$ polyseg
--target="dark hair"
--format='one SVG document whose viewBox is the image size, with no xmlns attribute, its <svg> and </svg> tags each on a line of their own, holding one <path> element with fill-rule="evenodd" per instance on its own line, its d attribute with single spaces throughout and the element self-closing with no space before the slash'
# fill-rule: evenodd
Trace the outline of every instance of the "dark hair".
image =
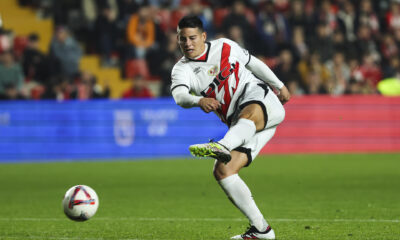
<svg viewBox="0 0 400 240">
<path fill-rule="evenodd" d="M 188 16 L 184 16 L 179 22 L 178 25 L 179 29 L 188 28 L 197 28 L 202 32 L 204 31 L 203 24 L 199 17 L 198 17 L 194 15 L 186 15 Z"/>
<path fill-rule="evenodd" d="M 38 41 L 39 39 L 39 35 L 35 33 L 31 33 L 30 35 L 29 33 L 28 40 L 31 41 Z"/>
</svg>

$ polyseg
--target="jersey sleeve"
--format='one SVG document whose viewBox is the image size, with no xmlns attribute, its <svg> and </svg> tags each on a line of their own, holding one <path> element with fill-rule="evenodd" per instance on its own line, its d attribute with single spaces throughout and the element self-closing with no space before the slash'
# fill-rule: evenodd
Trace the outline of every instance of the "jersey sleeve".
<svg viewBox="0 0 400 240">
<path fill-rule="evenodd" d="M 250 60 L 251 56 L 248 50 L 247 50 L 243 48 L 237 43 L 231 40 L 227 39 L 224 38 L 223 41 L 227 43 L 231 46 L 231 54 L 235 54 L 234 55 L 239 61 L 240 62 L 245 64 L 243 65 L 247 65 Z"/>
<path fill-rule="evenodd" d="M 171 82 L 172 80 L 171 87 L 171 92 L 176 88 L 181 86 L 185 86 L 190 92 L 190 81 L 189 77 L 185 71 L 185 69 L 181 66 L 177 64 L 174 67 L 172 70 L 171 75 Z"/>
<path fill-rule="evenodd" d="M 191 88 L 190 81 L 190 77 L 186 75 L 188 74 L 183 66 L 175 65 L 172 71 L 171 76 L 172 81 L 171 88 L 171 92 L 174 99 L 177 104 L 185 108 L 189 108 L 198 106 L 198 102 L 200 101 L 201 97 L 190 94 Z"/>
</svg>

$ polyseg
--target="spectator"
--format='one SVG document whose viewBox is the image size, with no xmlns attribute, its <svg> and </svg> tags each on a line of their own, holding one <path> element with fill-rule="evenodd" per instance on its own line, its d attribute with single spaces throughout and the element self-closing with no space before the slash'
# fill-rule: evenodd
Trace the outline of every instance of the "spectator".
<svg viewBox="0 0 400 240">
<path fill-rule="evenodd" d="M 355 25 L 356 17 L 356 13 L 354 8 L 354 4 L 349 0 L 345 0 L 343 5 L 343 9 L 340 9 L 337 15 L 338 19 L 339 28 L 341 31 L 345 36 L 346 41 L 350 43 L 354 43 L 356 39 L 356 32 Z"/>
<path fill-rule="evenodd" d="M 365 26 L 369 28 L 373 36 L 375 36 L 375 39 L 378 39 L 380 35 L 380 28 L 379 19 L 373 8 L 371 0 L 361 0 L 359 10 L 356 19 L 356 32 L 361 26 Z"/>
<path fill-rule="evenodd" d="M 22 99 L 27 94 L 23 94 L 24 75 L 22 68 L 19 63 L 15 62 L 14 56 L 11 51 L 5 51 L 1 53 L 0 57 L 0 99 Z"/>
<path fill-rule="evenodd" d="M 290 6 L 290 1 L 288 0 L 275 0 L 274 2 L 275 8 L 277 11 L 281 13 L 286 15 L 288 13 Z"/>
<path fill-rule="evenodd" d="M 276 56 L 278 47 L 289 42 L 290 36 L 289 29 L 287 21 L 283 15 L 275 11 L 273 1 L 268 1 L 263 4 L 263 6 L 261 10 L 257 16 L 257 31 L 262 41 L 267 44 L 259 44 L 260 50 L 263 55 L 270 56 Z"/>
<path fill-rule="evenodd" d="M 218 30 L 221 32 L 225 35 L 228 35 L 228 32 L 231 26 L 238 26 L 245 37 L 245 41 L 251 42 L 254 38 L 254 29 L 253 27 L 247 19 L 246 14 L 246 6 L 244 1 L 240 0 L 235 0 L 237 1 L 234 1 L 231 8 L 231 12 L 224 18 L 220 29 Z M 247 50 L 252 51 L 252 48 Z"/>
<path fill-rule="evenodd" d="M 392 34 L 393 37 L 397 45 L 400 46 L 400 29 L 396 29 Z"/>
<path fill-rule="evenodd" d="M 2 20 L 0 15 L 0 52 L 7 51 L 12 49 L 12 32 L 3 28 L 2 27 Z"/>
<path fill-rule="evenodd" d="M 390 6 L 390 10 L 386 13 L 386 23 L 388 27 L 389 31 L 393 32 L 394 31 L 398 29 L 400 29 L 400 2 L 392 1 Z"/>
<path fill-rule="evenodd" d="M 154 96 L 153 95 L 147 85 L 147 83 L 145 79 L 142 76 L 138 75 L 132 79 L 132 86 L 127 90 L 123 93 L 122 97 L 123 99 L 136 98 L 151 98 Z"/>
<path fill-rule="evenodd" d="M 301 59 L 305 59 L 308 55 L 309 53 L 309 49 L 305 41 L 304 30 L 304 28 L 300 26 L 296 27 L 295 27 L 293 31 L 293 36 L 292 45 L 294 49 L 294 54 L 295 62 L 297 62 Z"/>
<path fill-rule="evenodd" d="M 400 60 L 399 56 L 392 56 L 388 63 L 383 70 L 383 78 L 395 78 L 400 79 Z"/>
<path fill-rule="evenodd" d="M 289 92 L 293 95 L 300 95 L 305 92 L 302 90 L 301 81 L 300 75 L 293 61 L 293 55 L 290 50 L 286 49 L 283 49 L 280 53 L 278 62 L 279 62 L 274 71 L 276 75 L 285 85 L 289 87 Z"/>
<path fill-rule="evenodd" d="M 323 94 L 328 92 L 326 87 L 328 82 L 330 81 L 330 74 L 328 69 L 321 63 L 320 56 L 318 52 L 313 52 L 308 58 L 300 61 L 298 67 L 302 82 L 305 87 L 305 92 L 308 94 Z"/>
<path fill-rule="evenodd" d="M 302 28 L 307 35 L 310 35 L 313 31 L 313 29 L 315 25 L 311 18 L 310 17 L 306 15 L 304 7 L 302 0 L 295 0 L 291 3 L 290 10 L 288 20 L 289 26 L 291 27 L 291 31 L 294 32 L 294 29 Z"/>
<path fill-rule="evenodd" d="M 56 5 L 53 0 L 18 1 L 47 15 L 54 16 L 55 23 L 70 26 L 68 29 L 84 30 L 77 35 L 69 34 L 61 28 L 57 28 L 50 50 L 50 57 L 43 54 L 37 47 L 39 39 L 37 35 L 31 35 L 21 61 L 26 79 L 20 92 L 18 85 L 6 84 L 5 87 L 12 98 L 29 97 L 28 86 L 36 81 L 47 89 L 44 97 L 58 99 L 76 98 L 81 99 L 92 98 L 87 90 L 91 88 L 93 81 L 79 80 L 79 61 L 81 54 L 77 41 L 85 47 L 87 53 L 100 53 L 103 66 L 115 66 L 121 60 L 121 67 L 127 58 L 145 58 L 151 77 L 161 77 L 161 96 L 169 96 L 170 68 L 177 59 L 179 51 L 176 46 L 176 32 L 169 33 L 167 28 L 160 29 L 154 17 L 162 7 L 164 12 L 161 19 L 175 18 L 186 11 L 201 18 L 209 35 L 209 39 L 221 34 L 234 40 L 258 56 L 268 56 L 267 63 L 277 64 L 276 69 L 282 80 L 286 81 L 293 94 L 301 94 L 302 90 L 307 93 L 374 93 L 376 83 L 380 81 L 379 72 L 386 77 L 399 74 L 400 24 L 400 3 L 396 0 L 373 1 L 369 0 L 324 0 L 320 1 L 310 0 L 263 0 L 209 1 L 149 0 L 89 0 L 81 1 L 59 0 Z M 0 25 L 0 52 L 12 49 L 13 37 L 11 32 L 3 30 Z M 211 7 L 226 7 L 230 13 L 223 19 L 221 28 L 216 28 Z M 336 65 L 339 57 L 343 52 L 345 60 L 339 65 L 350 66 L 351 77 L 344 81 L 339 76 L 344 68 Z M 318 52 L 320 59 L 318 64 L 311 64 L 310 51 Z M 299 81 L 287 80 L 293 79 L 296 71 L 300 74 Z M 179 8 L 186 9 L 175 16 L 173 10 Z M 254 19 L 249 17 L 249 13 L 256 14 Z M 372 60 L 364 59 L 367 54 Z M 125 50 L 128 44 L 131 52 Z M 78 81 L 72 85 L 75 76 Z M 168 20 L 164 27 L 171 25 Z M 298 66 L 298 70 L 293 70 L 293 66 Z M 287 54 L 288 48 L 293 55 Z M 84 72 L 81 78 L 86 78 Z M 45 13 L 49 9 L 53 12 Z"/>
<path fill-rule="evenodd" d="M 116 20 L 116 16 L 110 7 L 107 5 L 100 9 L 100 14 L 96 20 L 95 26 L 98 46 L 99 52 L 102 58 L 102 65 L 107 67 L 110 66 L 116 66 L 117 62 L 115 58 L 112 57 L 112 53 L 116 50 L 116 44 L 118 37 L 118 32 Z"/>
<path fill-rule="evenodd" d="M 380 50 L 382 51 L 380 51 L 382 58 L 383 63 L 386 65 L 388 64 L 391 58 L 399 55 L 399 47 L 396 43 L 392 35 L 390 34 L 385 34 L 381 43 Z"/>
<path fill-rule="evenodd" d="M 356 50 L 357 52 L 357 56 L 362 56 L 368 53 L 372 54 L 374 61 L 378 61 L 381 58 L 379 53 L 377 50 L 377 45 L 373 37 L 373 34 L 371 30 L 368 26 L 369 25 L 362 24 L 358 29 L 357 35 L 357 39 L 355 45 Z M 359 59 L 360 61 L 363 59 Z"/>
<path fill-rule="evenodd" d="M 227 38 L 228 38 L 238 43 L 241 47 L 245 49 L 249 49 L 251 44 L 247 42 L 243 35 L 242 31 L 240 27 L 236 25 L 232 25 L 234 26 L 230 26 L 227 32 Z"/>
<path fill-rule="evenodd" d="M 155 43 L 156 33 L 156 27 L 151 15 L 151 10 L 149 6 L 142 6 L 137 14 L 133 14 L 130 19 L 127 28 L 127 33 L 128 41 L 133 49 L 133 58 L 145 58 L 146 53 L 148 49 L 152 47 Z"/>
<path fill-rule="evenodd" d="M 139 1 L 131 0 L 117 0 L 117 2 L 119 13 L 117 17 L 118 27 L 118 28 L 122 30 L 123 29 L 125 30 L 126 27 L 132 14 L 134 14 L 138 12 L 141 3 Z"/>
<path fill-rule="evenodd" d="M 41 84 L 45 84 L 49 79 L 51 74 L 51 70 L 49 66 L 48 60 L 46 55 L 40 51 L 39 46 L 39 35 L 33 33 L 28 36 L 28 42 L 22 56 L 22 64 L 25 75 L 27 79 L 36 81 Z"/>
<path fill-rule="evenodd" d="M 354 74 L 356 80 L 364 83 L 366 91 L 363 92 L 367 93 L 374 93 L 376 88 L 377 83 L 382 79 L 382 72 L 379 66 L 375 60 L 374 59 L 374 55 L 370 53 L 366 53 L 365 55 L 364 53 L 362 65 L 357 68 L 353 74 Z"/>
<path fill-rule="evenodd" d="M 76 88 L 71 94 L 71 98 L 75 99 L 84 100 L 93 99 L 108 98 L 110 94 L 110 88 L 107 86 L 103 89 L 97 82 L 96 78 L 91 72 L 87 71 L 83 71 L 80 76 L 78 83 L 76 84 Z"/>
<path fill-rule="evenodd" d="M 181 0 L 147 0 L 150 6 L 153 6 L 157 8 L 161 8 L 174 9 L 178 8 L 181 4 Z"/>
<path fill-rule="evenodd" d="M 315 19 L 317 24 L 323 24 L 327 26 L 328 35 L 330 35 L 338 28 L 338 24 L 336 15 L 335 6 L 332 5 L 330 0 L 322 0 L 320 4 L 320 6 L 319 10 L 314 14 L 316 14 Z"/>
<path fill-rule="evenodd" d="M 311 39 L 309 45 L 312 46 L 313 50 L 319 53 L 320 57 L 320 58 L 323 63 L 332 58 L 332 57 L 334 50 L 333 35 L 329 26 L 327 23 L 319 23 L 316 28 L 317 33 L 315 37 Z"/>
<path fill-rule="evenodd" d="M 82 55 L 82 51 L 80 47 L 74 38 L 70 35 L 68 31 L 65 27 L 59 26 L 56 30 L 55 35 L 51 41 L 50 52 L 51 56 L 58 60 L 61 65 L 61 73 L 71 78 L 75 78 L 79 73 L 79 62 Z"/>
<path fill-rule="evenodd" d="M 72 98 L 71 94 L 74 92 L 74 87 L 71 83 L 70 79 L 68 77 L 61 75 L 51 79 L 53 80 L 45 90 L 41 97 L 43 99 L 53 99 L 59 101 L 63 101 L 68 100 Z"/>
<path fill-rule="evenodd" d="M 99 36 L 96 32 L 96 21 L 102 14 L 102 10 L 105 8 L 109 9 L 110 14 L 115 21 L 119 13 L 117 0 L 86 0 L 78 2 L 82 3 L 80 7 L 82 16 L 84 22 L 79 24 L 82 26 L 80 27 L 81 31 L 79 33 L 80 38 L 85 46 L 85 52 L 90 53 L 95 53 L 99 46 L 92 43 L 98 43 Z"/>
<path fill-rule="evenodd" d="M 208 35 L 208 38 L 212 39 L 214 37 L 215 33 L 215 29 L 213 25 L 213 21 L 212 10 L 208 7 L 202 4 L 200 0 L 193 0 L 189 6 L 189 14 L 195 15 L 199 17 L 202 21 L 203 22 L 203 26 Z"/>
<path fill-rule="evenodd" d="M 168 32 L 167 35 L 168 43 L 167 41 L 166 47 L 160 49 L 158 53 L 158 67 L 155 69 L 158 69 L 157 75 L 161 77 L 160 94 L 162 96 L 171 96 L 170 88 L 171 82 L 171 76 L 170 72 L 172 68 L 175 64 L 182 56 L 180 51 L 178 48 L 177 40 L 175 32 Z"/>
<path fill-rule="evenodd" d="M 340 30 L 336 30 L 333 34 L 332 37 L 332 41 L 334 52 L 339 51 L 345 53 L 346 57 L 348 52 L 349 55 L 351 51 L 350 49 L 349 51 L 349 46 L 350 46 L 354 45 L 345 40 L 346 39 L 344 35 Z"/>
<path fill-rule="evenodd" d="M 362 94 L 363 92 L 363 88 L 362 83 L 358 81 L 353 78 L 351 78 L 347 87 L 345 94 L 350 95 L 358 94 Z"/>
<path fill-rule="evenodd" d="M 345 60 L 345 56 L 343 52 L 338 52 L 334 53 L 333 59 L 328 61 L 326 64 L 326 68 L 328 69 L 331 74 L 331 78 L 329 78 L 328 86 L 328 90 L 330 94 L 336 95 L 340 95 L 344 94 L 347 88 L 347 86 L 350 80 L 350 69 L 347 65 Z"/>
</svg>

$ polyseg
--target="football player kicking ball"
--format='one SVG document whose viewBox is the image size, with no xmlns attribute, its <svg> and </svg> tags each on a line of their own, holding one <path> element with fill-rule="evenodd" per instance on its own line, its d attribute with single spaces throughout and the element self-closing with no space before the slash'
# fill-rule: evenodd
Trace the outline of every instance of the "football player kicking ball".
<svg viewBox="0 0 400 240">
<path fill-rule="evenodd" d="M 275 239 L 275 233 L 264 218 L 257 206 L 248 187 L 238 174 L 241 168 L 248 166 L 274 134 L 278 125 L 284 120 L 285 111 L 282 105 L 290 99 L 290 95 L 286 87 L 264 63 L 244 50 L 236 43 L 228 39 L 223 38 L 208 42 L 200 19 L 195 16 L 184 16 L 178 24 L 177 33 L 179 46 L 184 55 L 175 65 L 172 71 L 172 81 L 171 90 L 176 103 L 184 108 L 199 107 L 206 113 L 214 112 L 228 125 L 229 129 L 223 139 L 216 142 L 192 145 L 188 148 L 195 157 L 211 157 L 216 159 L 213 172 L 216 179 L 224 191 L 234 204 L 249 220 L 251 225 L 245 233 L 231 238 L 234 239 Z M 276 90 L 277 96 L 273 91 L 269 86 Z"/>
</svg>

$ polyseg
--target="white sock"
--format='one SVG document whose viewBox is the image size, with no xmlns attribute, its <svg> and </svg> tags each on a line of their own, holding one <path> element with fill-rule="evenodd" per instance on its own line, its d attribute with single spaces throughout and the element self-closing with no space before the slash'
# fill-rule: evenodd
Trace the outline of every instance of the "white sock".
<svg viewBox="0 0 400 240">
<path fill-rule="evenodd" d="M 226 134 L 225 134 L 224 138 L 219 141 L 218 142 L 224 146 L 230 151 L 242 145 L 248 140 L 252 137 L 253 137 L 256 132 L 256 127 L 254 122 L 248 119 L 242 118 L 240 118 L 236 124 L 230 128 Z"/>
<path fill-rule="evenodd" d="M 251 194 L 250 190 L 245 183 L 239 176 L 238 173 L 230 176 L 219 181 L 219 183 L 227 195 L 230 200 L 234 203 L 236 207 L 240 209 L 243 214 L 248 218 L 251 224 L 257 228 L 260 232 L 264 232 L 267 229 L 268 225 L 262 214 L 258 208 Z"/>
</svg>

